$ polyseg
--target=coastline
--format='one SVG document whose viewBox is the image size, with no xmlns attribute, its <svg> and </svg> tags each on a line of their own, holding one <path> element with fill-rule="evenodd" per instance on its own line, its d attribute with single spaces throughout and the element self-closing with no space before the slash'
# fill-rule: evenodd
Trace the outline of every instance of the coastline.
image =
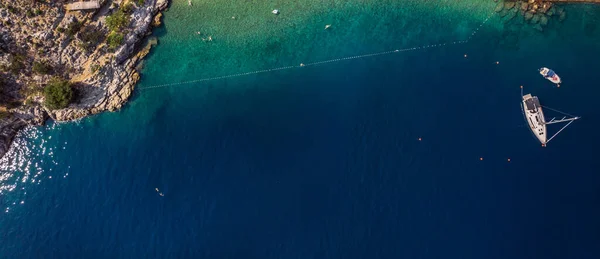
<svg viewBox="0 0 600 259">
<path fill-rule="evenodd" d="M 4 156 L 9 150 L 15 136 L 26 126 L 41 126 L 49 119 L 60 122 L 76 120 L 106 111 L 115 111 L 121 108 L 127 101 L 140 77 L 137 66 L 140 62 L 149 52 L 151 47 L 156 44 L 156 40 L 147 40 L 151 34 L 153 28 L 159 26 L 161 22 L 162 12 L 168 8 L 170 0 L 146 0 L 143 5 L 135 9 L 130 16 L 131 20 L 128 27 L 133 29 L 127 33 L 121 46 L 113 53 L 103 53 L 96 50 L 89 55 L 69 43 L 64 46 L 57 47 L 58 53 L 49 54 L 54 58 L 58 60 L 60 64 L 73 64 L 84 68 L 78 73 L 69 73 L 69 81 L 77 83 L 77 99 L 65 109 L 50 110 L 40 104 L 31 106 L 25 105 L 7 110 L 11 115 L 6 118 L 0 119 L 0 157 Z M 96 71 L 90 72 L 90 62 L 106 62 Z M 116 2 L 110 1 L 101 1 L 103 5 L 108 6 Z M 100 10 L 91 14 L 96 15 Z M 17 79 L 17 83 L 25 84 L 21 82 Z M 100 22 L 99 27 L 104 26 Z M 104 45 L 100 44 L 99 49 Z"/>
<path fill-rule="evenodd" d="M 144 58 L 141 76 L 129 101 L 117 112 L 97 114 L 81 120 L 61 123 L 48 120 L 45 126 L 27 126 L 17 134 L 8 153 L 0 161 L 0 223 L 5 237 L 0 253 L 7 258 L 90 257 L 90 253 L 136 258 L 202 258 L 252 256 L 268 259 L 292 257 L 383 258 L 528 258 L 585 258 L 600 253 L 594 244 L 600 243 L 600 210 L 597 205 L 600 161 L 593 157 L 599 140 L 582 137 L 596 134 L 598 110 L 593 104 L 598 89 L 589 77 L 600 65 L 599 6 L 585 5 L 564 6 L 569 17 L 562 23 L 553 18 L 542 34 L 518 15 L 509 21 L 493 11 L 494 1 L 388 1 L 367 3 L 356 0 L 332 3 L 315 0 L 282 3 L 279 17 L 272 14 L 267 2 L 194 1 L 193 9 L 184 1 L 172 1 L 161 26 L 151 32 L 161 42 Z M 530 134 L 520 110 L 519 85 L 540 98 L 541 104 L 582 117 L 544 149 Z M 350 58 L 322 64 L 204 81 L 199 80 L 288 66 L 345 58 Z M 566 82 L 558 89 L 536 72 L 541 65 L 553 68 Z M 427 48 L 421 46 L 466 39 L 479 27 L 479 32 L 466 44 Z M 369 57 L 351 58 L 357 55 L 417 47 L 422 49 Z M 210 34 L 215 38 L 212 42 L 201 41 Z M 424 6 L 438 5 L 447 9 L 432 9 Z M 289 7 L 293 4 L 308 6 L 304 9 Z M 561 128 L 557 125 L 548 129 L 554 133 Z"/>
</svg>

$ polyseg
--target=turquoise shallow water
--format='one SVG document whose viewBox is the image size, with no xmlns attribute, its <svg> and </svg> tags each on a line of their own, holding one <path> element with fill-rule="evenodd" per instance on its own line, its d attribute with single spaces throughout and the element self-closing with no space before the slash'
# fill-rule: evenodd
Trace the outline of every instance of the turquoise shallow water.
<svg viewBox="0 0 600 259">
<path fill-rule="evenodd" d="M 476 26 L 490 14 L 492 5 L 465 1 L 443 1 L 436 3 L 417 1 L 384 1 L 378 4 L 367 4 L 362 1 L 304 1 L 288 4 L 276 1 L 252 2 L 225 5 L 214 1 L 201 1 L 191 8 L 182 2 L 175 2 L 165 20 L 166 26 L 156 31 L 162 43 L 160 54 L 153 58 L 153 65 L 146 68 L 145 73 L 154 75 L 163 73 L 165 68 L 169 68 L 168 77 L 152 77 L 152 84 L 170 83 L 176 80 L 185 80 L 225 75 L 318 61 L 367 53 L 391 50 L 466 39 Z M 280 8 L 281 14 L 276 16 L 270 12 L 275 8 Z M 210 42 L 204 41 L 209 35 L 214 39 Z M 327 30 L 323 29 L 328 24 L 333 26 Z"/>
<path fill-rule="evenodd" d="M 169 258 L 599 258 L 599 165 L 593 148 L 600 144 L 594 136 L 599 112 L 594 104 L 598 91 L 593 76 L 600 65 L 600 32 L 597 28 L 600 9 L 591 5 L 567 7 L 568 17 L 563 23 L 552 21 L 544 33 L 494 15 L 468 43 L 415 50 L 168 87 L 150 88 L 158 85 L 236 74 L 379 52 L 465 40 L 493 12 L 493 1 L 382 1 L 375 4 L 361 1 L 239 2 L 194 1 L 192 9 L 183 1 L 176 1 L 165 15 L 165 26 L 154 31 L 160 41 L 145 63 L 142 79 L 130 103 L 122 111 L 91 117 L 76 123 L 56 124 L 30 129 L 18 138 L 11 154 L 2 160 L 1 177 L 0 258 Z M 539 96 L 543 104 L 584 117 L 542 150 L 524 125 L 519 106 L 519 86 Z M 561 88 L 554 88 L 536 73 L 541 65 L 555 69 L 565 82 Z M 269 12 L 276 7 L 282 12 L 278 17 Z M 212 42 L 201 41 L 210 34 Z"/>
</svg>

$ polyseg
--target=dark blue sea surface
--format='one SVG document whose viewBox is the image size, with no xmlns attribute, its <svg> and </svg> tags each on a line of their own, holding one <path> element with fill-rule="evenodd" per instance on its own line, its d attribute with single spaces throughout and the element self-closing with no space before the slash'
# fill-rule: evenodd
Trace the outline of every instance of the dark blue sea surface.
<svg viewBox="0 0 600 259">
<path fill-rule="evenodd" d="M 389 29 L 390 35 L 374 35 L 359 26 L 343 35 L 363 34 L 354 42 L 327 44 L 288 58 L 281 53 L 298 46 L 279 38 L 261 53 L 275 52 L 283 56 L 245 62 L 234 53 L 225 70 L 214 64 L 199 66 L 201 54 L 177 54 L 169 22 L 180 18 L 180 5 L 166 13 L 166 27 L 156 30 L 160 43 L 147 60 L 142 80 L 130 103 L 119 112 L 102 114 L 74 123 L 60 123 L 26 130 L 3 162 L 0 199 L 0 258 L 463 258 L 600 258 L 600 162 L 596 148 L 600 146 L 597 72 L 600 68 L 600 8 L 592 5 L 567 7 L 568 18 L 562 23 L 553 19 L 543 33 L 529 25 L 493 16 L 468 43 L 431 48 L 182 85 L 148 88 L 161 84 L 233 74 L 340 57 L 463 40 L 492 12 L 493 4 L 479 6 L 479 12 L 461 23 L 465 29 Z M 542 148 L 525 124 L 520 109 L 520 85 L 526 92 L 539 96 L 543 105 L 583 117 Z M 555 70 L 565 82 L 558 89 L 536 72 L 544 65 Z M 362 38 L 385 37 L 379 44 L 356 47 Z M 370 26 L 386 32 L 385 19 L 400 19 L 392 15 Z M 172 59 L 186 57 L 192 61 L 181 70 Z M 407 28 L 416 28 L 417 20 L 402 20 Z M 455 19 L 445 25 L 454 28 L 459 21 Z M 550 126 L 549 132 L 556 132 L 561 126 Z"/>
</svg>

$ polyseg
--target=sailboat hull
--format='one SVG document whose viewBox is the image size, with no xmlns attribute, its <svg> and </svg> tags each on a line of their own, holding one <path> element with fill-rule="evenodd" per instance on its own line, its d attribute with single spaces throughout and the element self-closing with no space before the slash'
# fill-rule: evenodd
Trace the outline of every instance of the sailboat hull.
<svg viewBox="0 0 600 259">
<path fill-rule="evenodd" d="M 531 96 L 531 93 L 526 95 L 522 96 L 522 106 L 524 117 L 528 124 L 530 129 L 537 139 L 544 145 L 547 143 L 547 137 L 546 124 L 543 111 L 538 99 L 536 96 Z"/>
</svg>

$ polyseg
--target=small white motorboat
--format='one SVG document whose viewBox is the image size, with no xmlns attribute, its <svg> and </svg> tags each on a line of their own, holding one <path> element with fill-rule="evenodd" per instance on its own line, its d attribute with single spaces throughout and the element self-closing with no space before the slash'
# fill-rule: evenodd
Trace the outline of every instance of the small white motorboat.
<svg viewBox="0 0 600 259">
<path fill-rule="evenodd" d="M 278 9 L 274 9 L 272 12 L 273 14 L 278 15 L 279 14 L 279 10 Z"/>
<path fill-rule="evenodd" d="M 557 84 L 558 87 L 560 87 L 561 82 L 562 84 L 560 77 L 552 70 L 548 68 L 544 67 L 543 67 L 539 69 L 540 74 L 545 78 L 553 83 Z"/>
</svg>

